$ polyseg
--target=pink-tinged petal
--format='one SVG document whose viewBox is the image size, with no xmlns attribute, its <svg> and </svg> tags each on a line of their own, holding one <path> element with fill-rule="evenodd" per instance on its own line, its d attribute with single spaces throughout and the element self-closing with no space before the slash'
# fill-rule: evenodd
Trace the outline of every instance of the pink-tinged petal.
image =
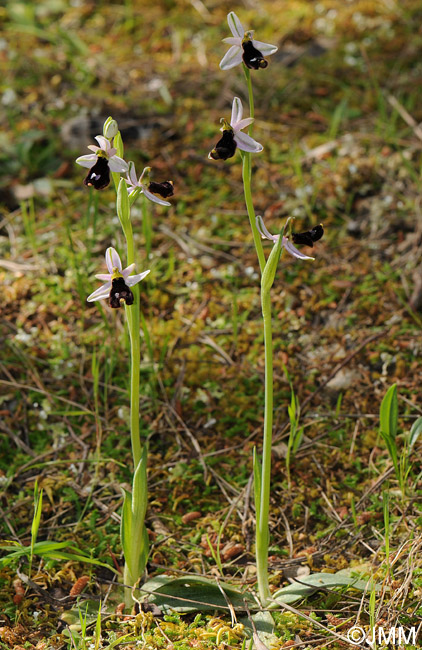
<svg viewBox="0 0 422 650">
<path fill-rule="evenodd" d="M 234 37 L 238 37 L 243 39 L 245 34 L 245 30 L 236 14 L 234 12 L 230 12 L 227 16 L 228 24 L 231 31 Z"/>
<path fill-rule="evenodd" d="M 262 238 L 265 238 L 274 242 L 277 242 L 279 238 L 279 235 L 272 235 L 267 229 L 261 216 L 257 214 L 256 219 L 256 225 L 258 230 L 261 235 Z"/>
<path fill-rule="evenodd" d="M 88 296 L 87 301 L 91 302 L 107 298 L 109 295 L 111 288 L 111 282 L 108 282 L 100 287 Z"/>
<path fill-rule="evenodd" d="M 110 282 L 112 278 L 112 274 L 110 273 L 108 274 L 96 274 L 95 277 L 100 280 L 104 282 Z"/>
<path fill-rule="evenodd" d="M 96 152 L 100 150 L 100 147 L 99 147 L 95 145 L 88 145 L 87 148 L 94 152 Z"/>
<path fill-rule="evenodd" d="M 228 37 L 221 40 L 223 41 L 223 42 L 230 45 L 235 45 L 239 47 L 242 47 L 242 38 L 238 37 Z"/>
<path fill-rule="evenodd" d="M 230 122 L 231 126 L 238 122 L 242 119 L 243 113 L 243 107 L 240 98 L 236 97 L 234 97 L 232 105 L 231 119 Z"/>
<path fill-rule="evenodd" d="M 93 167 L 97 161 L 97 156 L 94 154 L 89 154 L 87 155 L 81 156 L 77 158 L 75 162 L 80 165 L 84 167 L 89 168 Z"/>
<path fill-rule="evenodd" d="M 309 259 L 314 260 L 315 258 L 308 256 L 307 256 L 302 253 L 291 243 L 287 237 L 283 237 L 282 242 L 282 244 L 288 253 L 297 258 L 303 260 Z"/>
<path fill-rule="evenodd" d="M 109 140 L 103 136 L 99 135 L 95 137 L 99 145 L 102 150 L 108 153 L 109 150 L 111 146 Z"/>
<path fill-rule="evenodd" d="M 126 283 L 129 287 L 133 286 L 145 278 L 150 272 L 150 270 L 147 270 L 147 271 L 131 276 L 126 279 Z"/>
<path fill-rule="evenodd" d="M 266 43 L 252 39 L 252 43 L 264 56 L 268 56 L 273 54 L 278 50 L 277 46 Z"/>
<path fill-rule="evenodd" d="M 135 263 L 132 263 L 122 271 L 122 274 L 125 279 L 134 271 L 135 267 Z"/>
<path fill-rule="evenodd" d="M 109 151 L 107 153 L 108 157 L 111 158 L 115 156 L 117 152 L 117 149 L 110 147 Z"/>
<path fill-rule="evenodd" d="M 241 150 L 249 152 L 258 153 L 263 150 L 263 146 L 248 135 L 242 132 L 238 132 L 234 134 L 234 139 Z"/>
<path fill-rule="evenodd" d="M 242 51 L 241 47 L 236 46 L 232 46 L 228 51 L 220 62 L 219 67 L 223 70 L 227 70 L 232 68 L 242 63 Z"/>
<path fill-rule="evenodd" d="M 254 122 L 254 118 L 245 118 L 236 123 L 232 123 L 231 125 L 234 131 L 237 132 L 245 128 Z"/>
<path fill-rule="evenodd" d="M 109 247 L 106 252 L 105 257 L 108 270 L 112 274 L 115 268 L 121 273 L 122 271 L 122 266 L 119 254 L 117 252 L 113 247 Z"/>
<path fill-rule="evenodd" d="M 137 184 L 137 179 L 135 167 L 134 163 L 131 161 L 129 162 L 128 179 L 129 181 L 132 186 L 136 186 Z"/>
<path fill-rule="evenodd" d="M 125 161 L 121 158 L 117 156 L 113 156 L 108 160 L 109 167 L 112 172 L 127 172 L 128 170 L 128 165 L 126 161 Z"/>
<path fill-rule="evenodd" d="M 168 202 L 158 197 L 152 193 L 144 186 L 143 186 L 142 190 L 146 198 L 147 198 L 153 202 L 165 206 L 171 206 L 171 203 Z"/>
</svg>

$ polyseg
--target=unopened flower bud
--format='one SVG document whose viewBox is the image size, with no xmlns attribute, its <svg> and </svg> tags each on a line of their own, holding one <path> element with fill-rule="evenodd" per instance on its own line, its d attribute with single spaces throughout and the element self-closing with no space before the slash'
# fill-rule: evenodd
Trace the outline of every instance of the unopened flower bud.
<svg viewBox="0 0 422 650">
<path fill-rule="evenodd" d="M 106 138 L 110 140 L 116 136 L 118 132 L 118 125 L 117 121 L 111 118 L 108 118 L 104 124 L 103 130 L 103 134 Z"/>
</svg>

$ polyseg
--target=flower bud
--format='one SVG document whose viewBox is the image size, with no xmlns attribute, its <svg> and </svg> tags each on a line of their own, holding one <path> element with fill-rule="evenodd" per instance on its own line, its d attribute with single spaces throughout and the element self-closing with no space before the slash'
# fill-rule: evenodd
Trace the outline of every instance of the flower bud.
<svg viewBox="0 0 422 650">
<path fill-rule="evenodd" d="M 116 136 L 118 132 L 118 125 L 117 121 L 109 117 L 104 124 L 103 131 L 103 136 L 110 140 Z"/>
</svg>

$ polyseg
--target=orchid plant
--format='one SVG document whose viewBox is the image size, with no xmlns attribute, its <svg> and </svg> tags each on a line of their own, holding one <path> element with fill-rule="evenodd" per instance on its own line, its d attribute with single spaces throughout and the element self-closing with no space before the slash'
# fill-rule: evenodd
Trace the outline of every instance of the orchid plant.
<svg viewBox="0 0 422 650">
<path fill-rule="evenodd" d="M 322 237 L 323 229 L 321 225 L 316 226 L 309 231 L 298 233 L 291 232 L 291 218 L 286 220 L 281 234 L 272 235 L 265 225 L 261 216 L 255 216 L 251 184 L 251 164 L 252 154 L 261 152 L 264 148 L 252 138 L 252 133 L 254 118 L 254 102 L 251 75 L 250 70 L 266 69 L 268 63 L 265 57 L 275 53 L 278 47 L 254 39 L 254 32 L 245 29 L 235 13 L 230 11 L 227 18 L 232 36 L 222 40 L 231 46 L 220 63 L 220 69 L 226 70 L 242 65 L 247 84 L 250 117 L 243 119 L 242 101 L 236 96 L 233 101 L 231 121 L 222 120 L 222 137 L 208 156 L 215 160 L 226 160 L 234 156 L 239 147 L 243 165 L 243 182 L 245 201 L 261 273 L 261 301 L 263 318 L 265 357 L 265 399 L 262 462 L 254 451 L 254 487 L 256 518 L 256 551 L 258 591 L 262 606 L 267 606 L 271 600 L 268 571 L 269 519 L 272 433 L 273 425 L 273 357 L 271 303 L 270 293 L 274 282 L 277 266 L 283 249 L 298 260 L 310 260 L 315 259 L 298 250 L 294 244 L 304 244 L 312 247 L 315 242 Z M 273 247 L 267 260 L 263 249 L 262 240 L 272 241 Z M 241 131 L 249 126 L 248 135 Z"/>
<path fill-rule="evenodd" d="M 108 273 L 100 273 L 95 277 L 104 283 L 88 296 L 88 303 L 105 299 L 113 310 L 124 306 L 130 339 L 130 429 L 133 464 L 132 494 L 125 490 L 121 524 L 121 540 L 125 561 L 123 581 L 126 587 L 134 588 L 144 572 L 148 556 L 148 536 L 144 521 L 147 507 L 147 447 L 142 444 L 140 432 L 140 304 L 139 283 L 149 274 L 150 270 L 134 273 L 136 265 L 134 241 L 131 218 L 131 207 L 137 198 L 142 195 L 142 212 L 146 220 L 148 213 L 146 204 L 150 202 L 169 207 L 169 202 L 162 199 L 173 195 L 173 184 L 170 180 L 159 183 L 149 181 L 150 168 L 146 168 L 137 180 L 134 164 L 123 159 L 123 145 L 117 123 L 110 117 L 105 122 L 102 134 L 95 138 L 99 146 L 89 145 L 92 154 L 79 157 L 76 162 L 90 170 L 83 184 L 98 190 L 108 187 L 112 176 L 117 195 L 116 208 L 126 243 L 128 265 L 124 269 L 120 256 L 114 247 L 107 248 L 105 258 Z M 132 594 L 127 590 L 125 594 L 126 603 L 130 606 Z M 125 172 L 127 177 L 120 177 Z"/>
</svg>

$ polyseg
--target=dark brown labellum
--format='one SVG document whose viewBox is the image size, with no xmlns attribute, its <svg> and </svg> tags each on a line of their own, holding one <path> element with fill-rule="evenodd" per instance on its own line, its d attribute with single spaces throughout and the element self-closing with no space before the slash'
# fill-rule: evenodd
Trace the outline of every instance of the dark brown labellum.
<svg viewBox="0 0 422 650">
<path fill-rule="evenodd" d="M 300 233 L 292 233 L 292 239 L 295 244 L 303 244 L 312 247 L 315 242 L 322 238 L 324 231 L 321 223 L 313 228 L 309 231 L 305 231 Z"/>
<path fill-rule="evenodd" d="M 242 57 L 243 61 L 248 68 L 257 70 L 260 68 L 266 68 L 268 65 L 268 63 L 261 53 L 253 44 L 252 40 L 247 40 L 242 43 L 243 53 Z"/>
<path fill-rule="evenodd" d="M 112 308 L 119 308 L 121 305 L 121 300 L 124 300 L 127 305 L 132 305 L 134 302 L 134 297 L 131 289 L 127 286 L 123 277 L 117 277 L 112 280 L 112 285 L 109 296 L 109 303 Z"/>
<path fill-rule="evenodd" d="M 153 182 L 149 182 L 148 190 L 153 193 L 159 195 L 163 198 L 167 198 L 173 196 L 174 192 L 174 185 L 172 181 L 166 181 L 161 183 Z"/>
<path fill-rule="evenodd" d="M 104 156 L 98 156 L 97 161 L 94 165 L 89 171 L 83 183 L 87 186 L 91 186 L 98 190 L 104 189 L 109 185 L 110 181 L 110 171 L 108 161 Z"/>
<path fill-rule="evenodd" d="M 237 145 L 234 139 L 234 134 L 232 130 L 225 129 L 220 140 L 219 140 L 214 149 L 210 152 L 209 157 L 215 160 L 226 160 L 234 156 L 236 149 Z"/>
</svg>

